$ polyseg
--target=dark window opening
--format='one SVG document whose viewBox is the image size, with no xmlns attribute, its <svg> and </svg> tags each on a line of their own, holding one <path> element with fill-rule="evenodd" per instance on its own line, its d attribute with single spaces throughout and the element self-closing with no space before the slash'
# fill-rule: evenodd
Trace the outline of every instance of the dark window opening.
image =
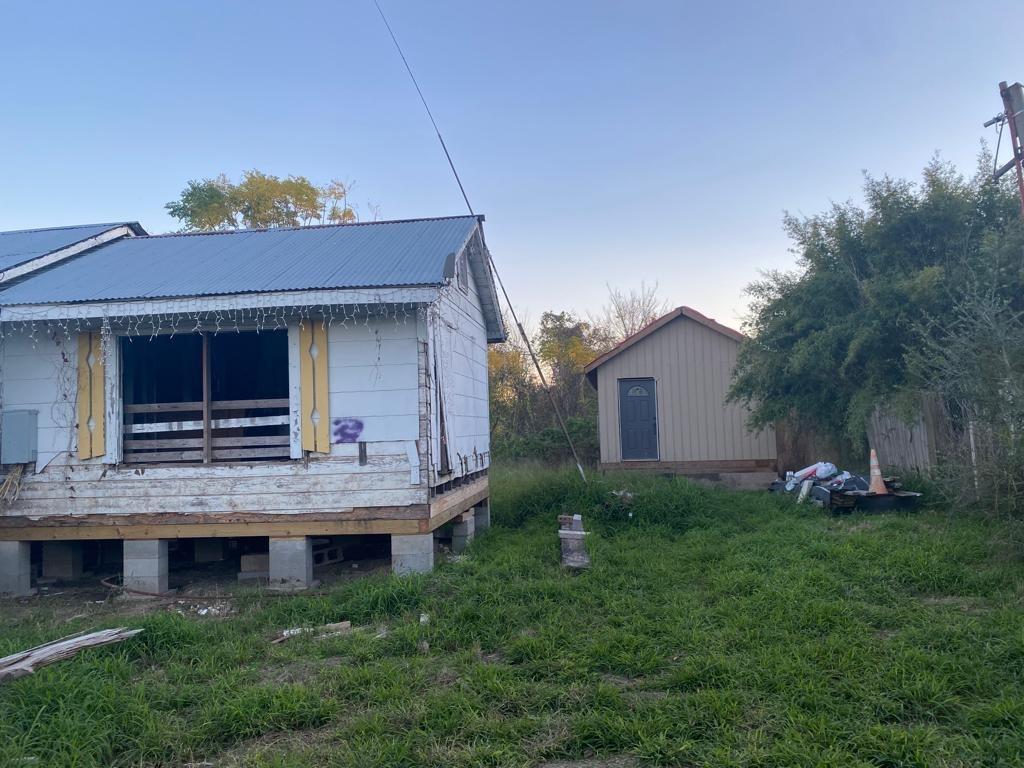
<svg viewBox="0 0 1024 768">
<path fill-rule="evenodd" d="M 126 337 L 121 340 L 124 425 L 123 455 L 126 463 L 174 462 L 197 463 L 280 460 L 290 458 L 287 331 L 273 331 L 212 334 L 192 334 Z"/>
</svg>

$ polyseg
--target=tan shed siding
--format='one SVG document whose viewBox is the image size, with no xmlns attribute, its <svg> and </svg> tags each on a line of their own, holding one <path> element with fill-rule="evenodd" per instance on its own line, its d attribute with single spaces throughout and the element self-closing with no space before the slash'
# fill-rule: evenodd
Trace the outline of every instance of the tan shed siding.
<svg viewBox="0 0 1024 768">
<path fill-rule="evenodd" d="M 659 442 L 660 460 L 664 462 L 760 459 L 774 460 L 776 456 L 774 431 L 768 429 L 756 435 L 745 428 L 746 411 L 742 406 L 724 403 L 739 348 L 738 342 L 688 318 L 680 317 L 612 358 L 597 369 L 600 422 L 601 462 L 612 463 L 622 461 L 619 431 L 618 379 L 654 377 L 657 384 Z"/>
</svg>

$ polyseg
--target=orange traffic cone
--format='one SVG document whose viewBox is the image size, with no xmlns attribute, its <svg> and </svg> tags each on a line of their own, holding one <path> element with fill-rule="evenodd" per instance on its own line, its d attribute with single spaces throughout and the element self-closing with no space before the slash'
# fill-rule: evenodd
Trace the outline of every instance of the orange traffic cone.
<svg viewBox="0 0 1024 768">
<path fill-rule="evenodd" d="M 873 447 L 870 451 L 870 475 L 869 492 L 879 495 L 884 495 L 889 493 L 882 476 L 876 451 Z"/>
</svg>

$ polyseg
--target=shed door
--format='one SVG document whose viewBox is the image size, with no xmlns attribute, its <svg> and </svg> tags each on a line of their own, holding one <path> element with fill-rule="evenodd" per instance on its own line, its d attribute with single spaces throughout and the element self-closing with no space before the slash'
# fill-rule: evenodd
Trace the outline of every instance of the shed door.
<svg viewBox="0 0 1024 768">
<path fill-rule="evenodd" d="M 653 378 L 643 379 L 619 379 L 619 403 L 622 460 L 658 460 L 658 450 L 656 384 Z"/>
</svg>

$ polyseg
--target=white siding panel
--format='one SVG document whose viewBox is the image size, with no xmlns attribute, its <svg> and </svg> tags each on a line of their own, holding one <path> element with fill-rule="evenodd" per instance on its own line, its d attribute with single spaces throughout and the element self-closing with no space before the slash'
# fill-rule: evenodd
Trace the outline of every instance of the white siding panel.
<svg viewBox="0 0 1024 768">
<path fill-rule="evenodd" d="M 416 345 L 415 326 L 408 327 L 412 337 L 407 339 L 375 338 L 363 327 L 344 327 L 333 325 L 329 331 L 329 366 L 331 370 L 348 366 L 376 366 L 415 363 Z"/>
<path fill-rule="evenodd" d="M 412 363 L 368 365 L 340 365 L 331 367 L 329 388 L 332 393 L 345 393 L 373 391 L 378 392 L 401 390 L 416 390 L 417 384 L 418 367 L 414 357 Z"/>
<path fill-rule="evenodd" d="M 431 429 L 431 484 L 444 482 L 463 475 L 462 458 L 466 459 L 467 471 L 471 473 L 489 466 L 489 439 L 490 433 L 487 346 L 484 319 L 474 280 L 470 280 L 468 293 L 454 284 L 442 290 L 431 318 L 431 367 L 435 358 L 440 369 L 440 379 L 445 412 L 452 473 L 440 478 L 437 382 L 432 379 L 430 395 Z"/>
<path fill-rule="evenodd" d="M 0 403 L 5 410 L 38 410 L 38 453 L 37 468 L 41 469 L 62 453 L 71 453 L 76 449 L 75 418 L 75 406 L 77 389 L 77 346 L 72 339 L 65 338 L 62 333 L 37 330 L 35 339 L 25 332 L 10 332 L 3 338 L 2 347 Z"/>
<path fill-rule="evenodd" d="M 416 440 L 419 436 L 419 421 L 417 343 L 417 324 L 414 316 L 408 323 L 385 319 L 373 321 L 367 324 L 331 325 L 328 337 L 328 351 L 330 407 L 331 419 L 356 419 L 364 424 L 358 440 L 362 442 Z M 340 446 L 334 444 L 331 455 L 338 455 Z"/>
</svg>

